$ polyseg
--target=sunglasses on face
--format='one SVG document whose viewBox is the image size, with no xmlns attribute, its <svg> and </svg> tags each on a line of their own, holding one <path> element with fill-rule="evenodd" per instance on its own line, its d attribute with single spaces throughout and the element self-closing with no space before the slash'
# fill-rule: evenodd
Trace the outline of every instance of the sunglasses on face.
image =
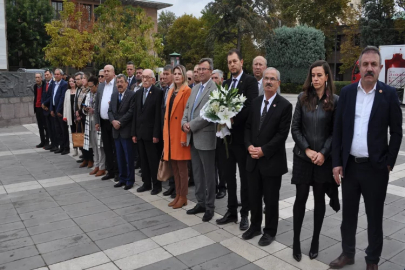
<svg viewBox="0 0 405 270">
<path fill-rule="evenodd" d="M 193 79 L 189 77 L 186 79 L 191 80 Z"/>
<path fill-rule="evenodd" d="M 100 75 L 97 77 L 101 78 L 104 78 L 104 75 Z"/>
</svg>

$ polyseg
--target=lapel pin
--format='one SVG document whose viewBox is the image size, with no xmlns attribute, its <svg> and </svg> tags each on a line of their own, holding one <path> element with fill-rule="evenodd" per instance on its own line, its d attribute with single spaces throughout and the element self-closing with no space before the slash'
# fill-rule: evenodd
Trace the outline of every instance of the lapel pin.
<svg viewBox="0 0 405 270">
<path fill-rule="evenodd" d="M 382 93 L 384 91 L 380 90 L 379 89 L 379 93 Z"/>
<path fill-rule="evenodd" d="M 274 104 L 273 107 L 276 107 L 276 104 Z"/>
</svg>

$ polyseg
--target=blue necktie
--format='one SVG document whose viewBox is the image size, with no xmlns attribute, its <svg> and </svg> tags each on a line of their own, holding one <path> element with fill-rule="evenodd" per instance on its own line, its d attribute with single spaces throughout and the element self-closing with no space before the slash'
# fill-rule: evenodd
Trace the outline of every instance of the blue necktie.
<svg viewBox="0 0 405 270">
<path fill-rule="evenodd" d="M 200 88 L 198 92 L 192 108 L 191 117 L 190 121 L 191 120 L 195 119 L 193 117 L 195 108 L 197 104 L 198 99 L 201 93 L 203 92 L 204 86 L 201 84 Z"/>
<path fill-rule="evenodd" d="M 119 93 L 119 103 L 121 103 L 122 99 L 122 93 Z"/>
<path fill-rule="evenodd" d="M 232 87 L 229 89 L 233 89 L 236 88 L 237 79 L 233 79 Z"/>
</svg>

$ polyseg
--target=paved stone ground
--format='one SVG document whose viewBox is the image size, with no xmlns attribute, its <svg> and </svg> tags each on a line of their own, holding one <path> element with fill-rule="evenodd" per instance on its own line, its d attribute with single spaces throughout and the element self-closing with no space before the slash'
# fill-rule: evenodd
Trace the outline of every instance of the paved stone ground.
<svg viewBox="0 0 405 270">
<path fill-rule="evenodd" d="M 327 264 L 341 253 L 340 232 L 341 212 L 335 213 L 328 205 L 320 240 L 320 253 L 318 259 L 310 261 L 307 256 L 310 245 L 313 227 L 313 198 L 309 197 L 302 233 L 302 250 L 305 255 L 299 264 L 292 259 L 292 207 L 295 197 L 295 186 L 290 184 L 291 173 L 284 175 L 281 189 L 279 230 L 274 243 L 266 247 L 257 246 L 258 237 L 248 241 L 242 240 L 238 224 L 216 225 L 214 220 L 226 212 L 226 199 L 216 200 L 216 215 L 210 223 L 202 223 L 201 215 L 189 216 L 184 212 L 195 205 L 194 189 L 190 188 L 189 204 L 183 209 L 174 210 L 168 207 L 168 197 L 155 196 L 145 193 L 139 194 L 134 190 L 114 189 L 112 181 L 103 181 L 88 174 L 90 169 L 80 169 L 72 156 L 61 156 L 33 147 L 39 142 L 36 124 L 0 129 L 0 269 L 6 270 L 47 269 L 82 269 L 103 270 L 122 269 L 178 270 L 187 269 L 306 269 L 328 269 Z M 405 151 L 401 151 L 394 171 L 391 175 L 384 213 L 384 248 L 380 265 L 382 270 L 404 270 L 405 263 Z M 365 269 L 364 250 L 367 244 L 366 221 L 363 204 L 361 204 L 358 227 L 356 264 L 344 269 Z M 292 163 L 292 148 L 294 144 L 290 136 L 286 142 L 290 170 Z M 296 95 L 285 95 L 295 105 Z M 141 181 L 137 174 L 136 183 Z"/>
</svg>

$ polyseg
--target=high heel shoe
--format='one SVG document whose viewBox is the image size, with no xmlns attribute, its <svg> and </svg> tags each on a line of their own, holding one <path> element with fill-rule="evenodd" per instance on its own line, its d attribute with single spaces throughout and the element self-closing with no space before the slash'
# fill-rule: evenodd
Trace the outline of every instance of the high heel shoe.
<svg viewBox="0 0 405 270">
<path fill-rule="evenodd" d="M 173 209 L 175 209 L 182 208 L 182 207 L 187 205 L 187 197 L 180 196 L 178 200 L 174 206 L 173 205 Z"/>
<path fill-rule="evenodd" d="M 300 247 L 300 243 L 296 244 L 294 242 L 293 247 L 293 258 L 298 262 L 300 262 L 302 258 L 302 255 Z"/>
<path fill-rule="evenodd" d="M 315 242 L 317 243 L 315 245 L 313 241 L 311 244 L 311 246 L 309 254 L 309 258 L 312 260 L 318 257 L 319 242 Z"/>
<path fill-rule="evenodd" d="M 176 204 L 180 197 L 178 194 L 173 201 L 168 204 L 169 207 L 172 207 Z"/>
</svg>

